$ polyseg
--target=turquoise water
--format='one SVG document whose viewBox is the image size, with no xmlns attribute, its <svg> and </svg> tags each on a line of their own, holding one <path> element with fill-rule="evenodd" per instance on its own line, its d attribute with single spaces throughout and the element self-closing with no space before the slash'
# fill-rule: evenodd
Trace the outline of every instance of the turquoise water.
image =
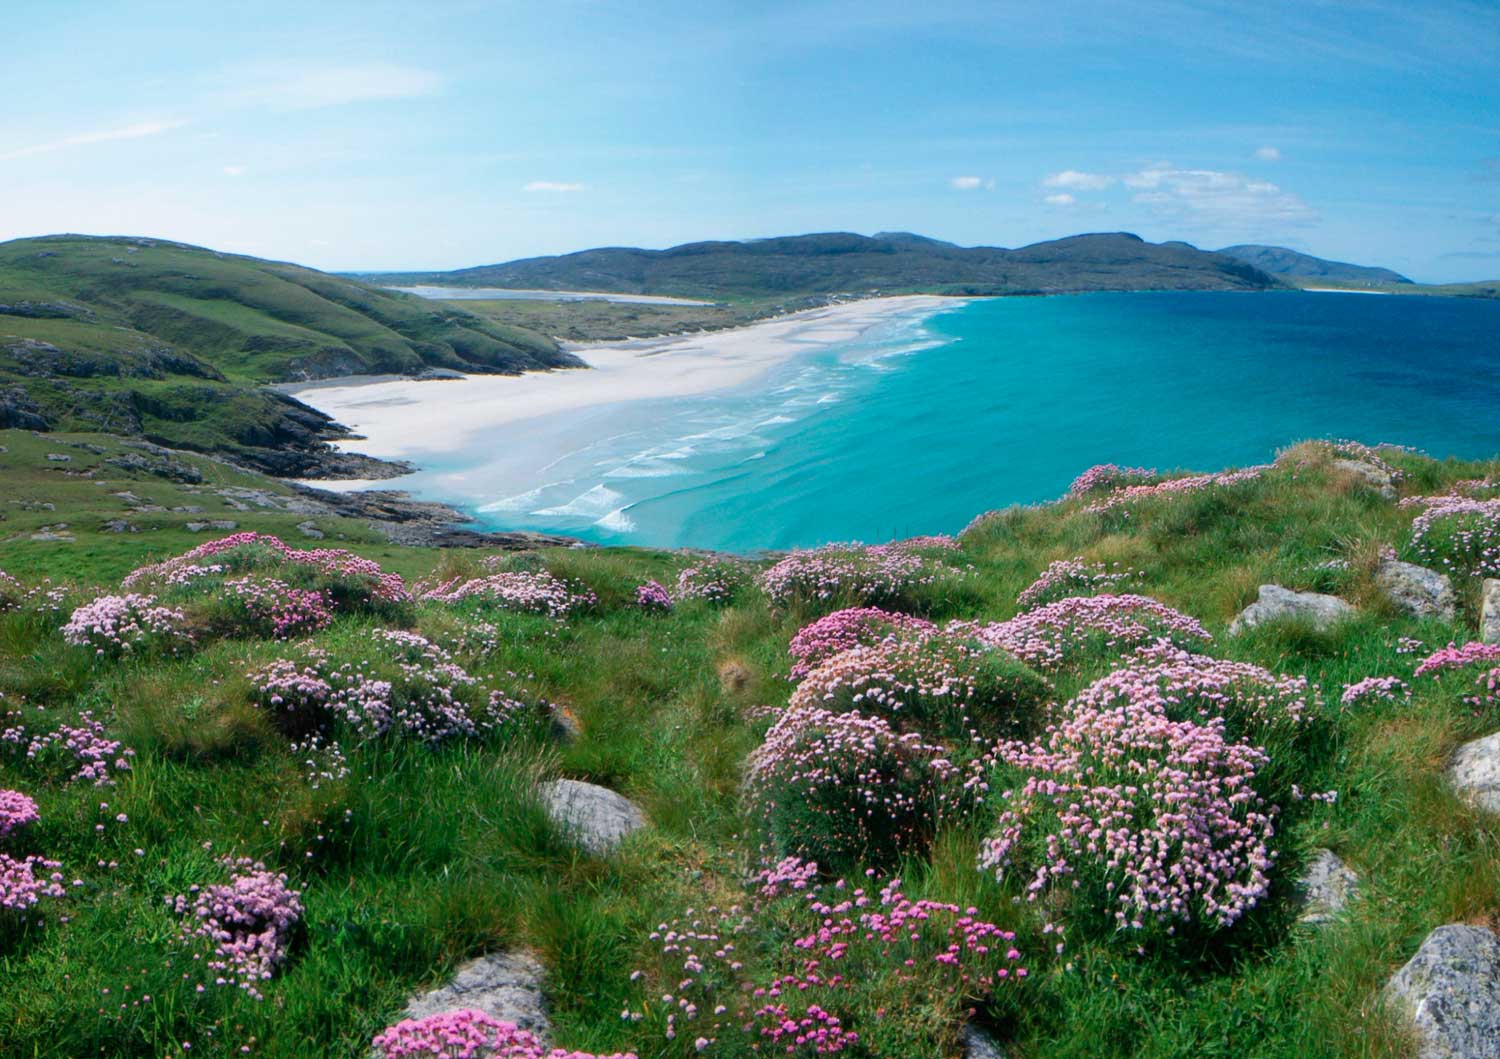
<svg viewBox="0 0 1500 1059">
<path fill-rule="evenodd" d="M 492 527 L 552 530 L 603 542 L 746 550 L 957 531 L 981 510 L 1058 497 L 1080 470 L 1100 461 L 1203 470 L 1263 462 L 1287 443 L 1314 436 L 1409 444 L 1436 456 L 1486 457 L 1500 453 L 1500 303 L 1457 299 L 1309 293 L 1165 293 L 987 300 L 884 324 L 848 344 L 796 359 L 738 392 L 609 406 L 553 426 L 566 434 L 565 454 L 544 467 L 488 475 L 482 453 L 448 458 L 415 481 L 414 489 L 461 503 Z"/>
</svg>

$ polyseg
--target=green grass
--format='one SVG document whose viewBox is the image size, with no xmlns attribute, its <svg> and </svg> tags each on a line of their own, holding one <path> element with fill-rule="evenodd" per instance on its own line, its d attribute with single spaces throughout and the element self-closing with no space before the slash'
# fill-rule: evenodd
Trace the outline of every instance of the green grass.
<svg viewBox="0 0 1500 1059">
<path fill-rule="evenodd" d="M 802 617 L 775 612 L 754 592 L 724 610 L 693 603 L 659 616 L 629 606 L 633 586 L 650 577 L 667 582 L 686 557 L 640 550 L 542 552 L 541 563 L 596 590 L 600 606 L 563 624 L 491 611 L 497 646 L 462 656 L 478 672 L 513 672 L 580 719 L 582 737 L 562 744 L 533 729 L 434 750 L 389 741 L 349 750 L 351 776 L 313 790 L 285 739 L 244 700 L 244 673 L 284 650 L 273 642 L 219 641 L 185 658 L 96 663 L 56 635 L 63 616 L 0 615 L 0 692 L 56 719 L 94 708 L 137 753 L 133 772 L 110 790 L 61 786 L 0 755 L 0 785 L 32 792 L 44 815 L 25 848 L 59 858 L 85 884 L 65 900 L 67 919 L 0 936 L 0 1054 L 133 1056 L 232 1054 L 253 1036 L 257 1056 L 361 1056 L 413 989 L 438 982 L 462 959 L 503 946 L 530 946 L 542 959 L 559 1044 L 677 1057 L 692 1048 L 618 1016 L 643 999 L 628 975 L 650 961 L 649 931 L 688 909 L 740 900 L 758 840 L 739 800 L 742 765 L 766 726 L 754 706 L 785 702 L 786 644 Z M 1418 636 L 1433 647 L 1474 637 L 1478 586 L 1463 582 L 1456 622 L 1408 619 L 1380 601 L 1371 574 L 1380 546 L 1402 544 L 1411 515 L 1313 461 L 1295 474 L 1282 466 L 1257 483 L 1135 506 L 1129 519 L 1085 513 L 1076 502 L 996 513 L 965 536 L 962 560 L 975 568 L 963 592 L 936 605 L 942 616 L 1006 619 L 1017 595 L 1052 559 L 1081 555 L 1142 571 L 1140 590 L 1201 619 L 1215 636 L 1213 652 L 1307 677 L 1323 691 L 1329 739 L 1318 755 L 1295 766 L 1305 789 L 1338 789 L 1338 803 L 1298 820 L 1274 896 L 1206 954 L 1134 953 L 1106 938 L 1071 937 L 1064 957 L 1049 960 L 1025 905 L 973 864 L 984 820 L 940 833 L 930 858 L 905 866 L 909 892 L 957 902 L 1020 930 L 1033 976 L 980 1012 L 1016 1057 L 1399 1057 L 1410 1045 L 1377 1004 L 1380 985 L 1437 924 L 1500 920 L 1500 826 L 1456 800 L 1440 776 L 1452 747 L 1500 725 L 1460 702 L 1461 683 L 1420 681 L 1411 706 L 1339 711 L 1340 688 L 1366 674 L 1410 674 L 1414 658 L 1396 653 L 1397 637 Z M 184 501 L 296 542 L 295 514 L 227 511 L 217 494 L 103 469 L 119 443 L 98 437 L 43 437 L 3 432 L 0 567 L 19 576 L 109 585 L 137 563 L 177 553 L 197 542 L 181 513 L 129 516 L 153 528 L 140 534 L 100 534 L 95 524 L 120 515 L 122 487 L 169 508 Z M 211 876 L 215 854 L 254 855 L 289 872 L 307 910 L 291 960 L 258 1001 L 217 989 L 197 994 L 163 899 Z M 549 825 L 533 794 L 538 779 L 562 775 L 603 783 L 638 801 L 653 824 L 607 860 L 581 856 Z M 1325 634 L 1284 625 L 1229 639 L 1226 623 L 1268 582 L 1341 593 L 1362 616 Z M 1331 846 L 1362 875 L 1362 896 L 1342 919 L 1319 930 L 1292 928 L 1288 878 L 1316 846 Z M 936 1056 L 956 1054 L 953 1015 L 897 995 L 875 976 L 857 987 L 858 1003 L 889 1003 L 900 1021 L 868 1030 L 871 1051 L 915 1033 Z M 359 523 L 318 520 L 330 538 L 409 576 L 475 569 L 475 555 L 393 548 Z M 1500 466 L 1402 459 L 1409 494 L 1500 471 Z M 338 658 L 357 658 L 369 622 L 350 616 L 317 638 Z M 438 637 L 472 615 L 463 608 L 421 604 L 412 626 Z M 205 459 L 196 462 L 215 487 L 265 482 Z M 74 544 L 30 541 L 37 527 L 64 521 L 78 531 Z M 1056 675 L 1057 693 L 1067 697 L 1098 672 L 1087 668 Z M 47 464 L 46 451 L 72 454 L 71 464 Z"/>
</svg>

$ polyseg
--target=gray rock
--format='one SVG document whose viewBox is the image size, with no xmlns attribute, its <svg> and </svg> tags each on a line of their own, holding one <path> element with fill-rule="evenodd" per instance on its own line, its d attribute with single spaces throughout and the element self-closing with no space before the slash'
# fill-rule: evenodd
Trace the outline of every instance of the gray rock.
<svg viewBox="0 0 1500 1059">
<path fill-rule="evenodd" d="M 1483 580 L 1482 587 L 1481 623 L 1480 638 L 1485 643 L 1500 643 L 1500 579 L 1491 578 Z"/>
<path fill-rule="evenodd" d="M 1335 459 L 1332 464 L 1333 469 L 1354 476 L 1376 491 L 1384 498 L 1394 500 L 1398 494 L 1390 473 L 1382 468 L 1359 460 L 1343 459 Z"/>
<path fill-rule="evenodd" d="M 522 952 L 499 952 L 477 958 L 462 965 L 446 985 L 411 998 L 405 1013 L 406 1018 L 417 1019 L 440 1013 L 468 1008 L 479 1010 L 495 1018 L 513 1023 L 546 1041 L 551 1031 L 542 990 L 544 968 L 532 955 Z"/>
<path fill-rule="evenodd" d="M 970 1023 L 965 1023 L 960 1035 L 963 1059 L 1005 1059 L 1005 1053 L 1003 1049 L 988 1032 Z"/>
<path fill-rule="evenodd" d="M 47 526 L 43 526 L 29 536 L 31 540 L 39 542 L 63 542 L 70 543 L 75 541 L 75 537 L 66 523 Z"/>
<path fill-rule="evenodd" d="M 50 462 L 71 462 L 72 458 L 70 455 L 57 453 L 48 453 L 45 458 Z"/>
<path fill-rule="evenodd" d="M 1332 851 L 1325 848 L 1318 850 L 1295 885 L 1302 908 L 1297 917 L 1299 923 L 1316 926 L 1335 917 L 1358 892 L 1358 876 Z"/>
<path fill-rule="evenodd" d="M 1260 585 L 1258 599 L 1238 615 L 1229 627 L 1230 634 L 1235 634 L 1269 621 L 1292 618 L 1310 621 L 1316 628 L 1323 630 L 1356 612 L 1351 605 L 1335 596 L 1309 592 L 1296 592 L 1277 585 Z"/>
<path fill-rule="evenodd" d="M 552 821 L 569 834 L 578 845 L 587 852 L 600 857 L 616 850 L 626 837 L 645 826 L 646 820 L 641 810 L 626 798 L 606 788 L 576 780 L 562 779 L 543 784 L 540 791 L 542 803 Z"/>
<path fill-rule="evenodd" d="M 100 529 L 101 532 L 121 534 L 122 533 L 136 533 L 140 532 L 138 527 L 123 519 L 113 519 L 105 522 Z"/>
<path fill-rule="evenodd" d="M 1450 760 L 1447 774 L 1450 783 L 1460 794 L 1481 808 L 1491 812 L 1500 813 L 1500 731 L 1460 746 Z"/>
<path fill-rule="evenodd" d="M 218 519 L 220 520 L 189 521 L 184 525 L 187 530 L 194 533 L 201 532 L 208 529 L 230 531 L 237 529 L 237 522 L 230 520 Z"/>
<path fill-rule="evenodd" d="M 188 505 L 180 505 L 171 507 L 171 511 L 178 513 L 201 514 L 206 510 L 200 505 L 190 504 Z"/>
<path fill-rule="evenodd" d="M 1387 597 L 1400 608 L 1418 617 L 1435 617 L 1451 621 L 1455 616 L 1456 601 L 1450 577 L 1421 566 L 1392 559 L 1382 559 L 1375 574 L 1376 584 Z"/>
<path fill-rule="evenodd" d="M 296 528 L 305 537 L 313 539 L 324 539 L 326 535 L 318 528 L 314 522 L 310 520 L 299 523 Z"/>
<path fill-rule="evenodd" d="M 1408 963 L 1391 978 L 1385 989 L 1386 1000 L 1408 1017 L 1418 1039 L 1417 1059 L 1500 1059 L 1500 939 L 1489 929 L 1465 924 L 1450 924 L 1434 929 Z"/>
</svg>

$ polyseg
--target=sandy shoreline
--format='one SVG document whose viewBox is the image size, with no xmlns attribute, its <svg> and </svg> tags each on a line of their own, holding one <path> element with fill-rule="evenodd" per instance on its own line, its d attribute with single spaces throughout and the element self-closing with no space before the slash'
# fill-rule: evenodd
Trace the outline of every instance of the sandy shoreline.
<svg viewBox="0 0 1500 1059">
<path fill-rule="evenodd" d="M 471 375 L 449 380 L 327 380 L 285 390 L 352 429 L 362 438 L 340 446 L 382 459 L 415 459 L 423 454 L 452 452 L 475 445 L 492 427 L 619 402 L 705 393 L 741 386 L 800 353 L 851 340 L 892 317 L 962 305 L 966 299 L 922 295 L 872 299 L 812 309 L 726 331 L 635 340 L 574 350 L 591 368 L 528 373 L 518 376 Z"/>
</svg>

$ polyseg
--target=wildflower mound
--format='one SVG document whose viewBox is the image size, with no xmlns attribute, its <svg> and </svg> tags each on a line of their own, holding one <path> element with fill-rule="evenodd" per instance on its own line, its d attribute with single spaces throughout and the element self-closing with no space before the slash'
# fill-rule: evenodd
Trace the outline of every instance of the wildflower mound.
<svg viewBox="0 0 1500 1059">
<path fill-rule="evenodd" d="M 833 656 L 857 646 L 869 646 L 907 634 L 933 632 L 937 627 L 930 621 L 904 614 L 873 607 L 856 607 L 835 611 L 804 626 L 793 637 L 787 650 L 794 663 L 789 675 L 792 680 L 800 680 Z"/>
<path fill-rule="evenodd" d="M 608 1056 L 548 1047 L 532 1033 L 513 1024 L 473 1009 L 462 1009 L 402 1021 L 381 1032 L 373 1041 L 374 1052 L 381 1059 L 570 1059 L 635 1059 L 633 1054 L 616 1053 Z"/>
<path fill-rule="evenodd" d="M 171 910 L 181 918 L 179 941 L 192 947 L 204 942 L 208 951 L 206 966 L 216 985 L 238 987 L 260 1000 L 259 983 L 270 979 L 288 957 L 293 934 L 304 915 L 300 892 L 289 888 L 287 875 L 270 871 L 264 864 L 247 858 L 225 859 L 220 862 L 229 873 L 228 882 L 200 887 L 166 900 Z"/>
<path fill-rule="evenodd" d="M 871 546 L 833 544 L 815 549 L 794 551 L 761 573 L 760 585 L 775 606 L 825 608 L 830 604 L 876 606 L 904 610 L 921 609 L 924 591 L 956 573 L 944 560 L 944 549 L 912 547 L 899 543 Z"/>
<path fill-rule="evenodd" d="M 1105 594 L 1096 596 L 1064 598 L 1003 622 L 974 627 L 974 634 L 985 643 L 1005 649 L 1027 663 L 1043 671 L 1052 671 L 1093 659 L 1111 658 L 1165 641 L 1182 648 L 1197 647 L 1210 643 L 1211 636 L 1196 619 L 1149 597 L 1133 594 Z"/>
</svg>

